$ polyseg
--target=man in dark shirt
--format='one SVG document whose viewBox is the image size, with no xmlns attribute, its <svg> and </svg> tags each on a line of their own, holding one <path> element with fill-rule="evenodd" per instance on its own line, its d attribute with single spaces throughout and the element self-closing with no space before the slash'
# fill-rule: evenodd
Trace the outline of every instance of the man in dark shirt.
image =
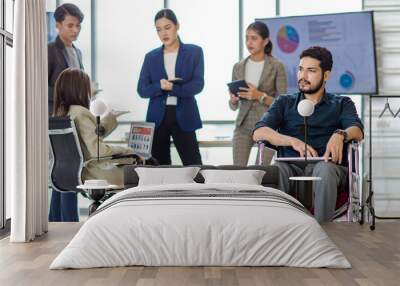
<svg viewBox="0 0 400 286">
<path fill-rule="evenodd" d="M 56 21 L 56 27 L 58 31 L 58 35 L 55 41 L 48 44 L 48 106 L 49 116 L 52 116 L 54 89 L 55 83 L 60 73 L 67 68 L 74 68 L 83 69 L 82 58 L 81 51 L 75 47 L 72 43 L 77 40 L 81 29 L 81 23 L 83 20 L 84 16 L 80 9 L 75 4 L 66 3 L 57 7 L 54 13 L 54 17 Z"/>
<path fill-rule="evenodd" d="M 304 99 L 310 100 L 314 103 L 315 111 L 308 119 L 307 152 L 307 157 L 324 157 L 324 160 L 317 163 L 309 163 L 307 166 L 288 162 L 275 162 L 280 170 L 280 189 L 288 193 L 295 188 L 293 182 L 289 181 L 289 177 L 296 176 L 311 175 L 322 179 L 318 181 L 314 181 L 313 188 L 315 195 L 314 204 L 315 208 L 314 213 L 317 221 L 327 221 L 332 220 L 335 209 L 337 194 L 337 187 L 345 182 L 347 169 L 341 165 L 345 160 L 344 143 L 350 140 L 363 140 L 363 126 L 359 118 L 354 104 L 350 98 L 331 94 L 325 91 L 326 82 L 330 76 L 333 62 L 331 53 L 325 48 L 319 47 L 312 47 L 302 52 L 297 76 L 299 89 L 298 93 L 278 97 L 263 117 L 256 125 L 253 137 L 254 141 L 266 140 L 271 144 L 280 147 L 280 157 L 303 157 L 305 152 L 304 133 L 304 118 L 297 112 L 297 104 Z"/>
</svg>

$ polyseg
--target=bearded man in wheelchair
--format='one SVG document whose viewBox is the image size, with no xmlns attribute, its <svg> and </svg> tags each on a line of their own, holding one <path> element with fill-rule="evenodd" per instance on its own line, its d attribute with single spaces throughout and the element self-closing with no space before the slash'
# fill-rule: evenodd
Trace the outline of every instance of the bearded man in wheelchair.
<svg viewBox="0 0 400 286">
<path fill-rule="evenodd" d="M 353 102 L 349 97 L 331 94 L 325 90 L 326 84 L 330 77 L 333 63 L 331 52 L 324 47 L 311 47 L 301 52 L 297 75 L 299 93 L 278 96 L 260 121 L 256 125 L 253 136 L 254 141 L 266 141 L 277 148 L 279 157 L 288 158 L 304 157 L 308 157 L 309 161 L 293 160 L 281 160 L 274 163 L 280 169 L 279 185 L 280 189 L 287 193 L 292 193 L 296 186 L 295 181 L 288 179 L 295 176 L 311 176 L 321 178 L 312 182 L 312 188 L 314 192 L 314 216 L 320 222 L 331 221 L 334 217 L 338 188 L 346 183 L 347 171 L 347 151 L 345 147 L 346 143 L 355 140 L 360 142 L 363 138 L 363 127 Z M 312 101 L 314 112 L 307 117 L 307 127 L 303 116 L 299 114 L 298 106 L 304 99 Z M 306 127 L 308 131 L 304 133 Z"/>
</svg>

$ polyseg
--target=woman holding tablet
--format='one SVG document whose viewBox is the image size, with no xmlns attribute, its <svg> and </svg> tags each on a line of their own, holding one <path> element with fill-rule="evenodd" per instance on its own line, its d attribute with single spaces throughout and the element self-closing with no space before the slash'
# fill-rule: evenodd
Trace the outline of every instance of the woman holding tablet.
<svg viewBox="0 0 400 286">
<path fill-rule="evenodd" d="M 173 11 L 169 9 L 163 9 L 157 13 L 154 20 L 158 35 L 163 45 L 146 54 L 140 75 L 137 91 L 141 97 L 150 99 L 147 114 L 147 121 L 154 122 L 156 126 L 152 150 L 152 156 L 158 160 L 161 165 L 171 165 L 170 144 L 172 138 L 182 161 L 183 165 L 202 164 L 201 157 L 195 131 L 203 126 L 201 121 L 195 95 L 202 91 L 204 84 L 204 61 L 202 49 L 195 45 L 183 43 L 178 36 L 179 24 Z"/>
<path fill-rule="evenodd" d="M 229 107 L 233 110 L 239 110 L 236 120 L 236 125 L 233 138 L 233 161 L 235 165 L 247 165 L 251 149 L 254 144 L 252 137 L 252 133 L 255 125 L 273 102 L 274 98 L 281 94 L 286 92 L 287 86 L 287 78 L 285 69 L 282 63 L 271 55 L 272 49 L 272 44 L 269 38 L 269 32 L 268 28 L 264 23 L 256 21 L 248 26 L 246 33 L 246 46 L 250 54 L 248 57 L 235 64 L 233 68 L 232 81 L 245 80 L 248 86 L 239 88 L 241 90 L 237 95 L 230 93 Z M 264 161 L 267 165 L 271 161 L 273 154 L 273 150 L 266 150 Z"/>
</svg>

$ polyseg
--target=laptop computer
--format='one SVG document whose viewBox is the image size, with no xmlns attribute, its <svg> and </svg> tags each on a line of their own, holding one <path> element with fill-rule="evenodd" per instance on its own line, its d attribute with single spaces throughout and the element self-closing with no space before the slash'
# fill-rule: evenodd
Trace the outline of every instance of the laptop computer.
<svg viewBox="0 0 400 286">
<path fill-rule="evenodd" d="M 132 122 L 131 125 L 128 141 L 128 147 L 132 148 L 135 154 L 140 156 L 145 159 L 148 159 L 152 157 L 151 153 L 154 134 L 155 124 L 152 122 Z"/>
<path fill-rule="evenodd" d="M 279 157 L 274 159 L 275 161 L 288 162 L 303 162 L 305 161 L 305 157 Z M 312 162 L 324 161 L 324 157 L 307 157 L 307 161 Z M 330 156 L 328 159 L 329 161 L 333 159 Z"/>
</svg>

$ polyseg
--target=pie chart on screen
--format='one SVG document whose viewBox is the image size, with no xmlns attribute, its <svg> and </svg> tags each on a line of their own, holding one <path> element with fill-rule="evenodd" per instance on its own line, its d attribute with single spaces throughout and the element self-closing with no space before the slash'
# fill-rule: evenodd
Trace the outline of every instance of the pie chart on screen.
<svg viewBox="0 0 400 286">
<path fill-rule="evenodd" d="M 285 53 L 290 53 L 294 52 L 297 48 L 299 44 L 299 35 L 295 28 L 292 27 L 292 26 L 286 25 L 280 28 L 278 32 L 277 39 L 278 45 L 281 50 Z"/>
</svg>

